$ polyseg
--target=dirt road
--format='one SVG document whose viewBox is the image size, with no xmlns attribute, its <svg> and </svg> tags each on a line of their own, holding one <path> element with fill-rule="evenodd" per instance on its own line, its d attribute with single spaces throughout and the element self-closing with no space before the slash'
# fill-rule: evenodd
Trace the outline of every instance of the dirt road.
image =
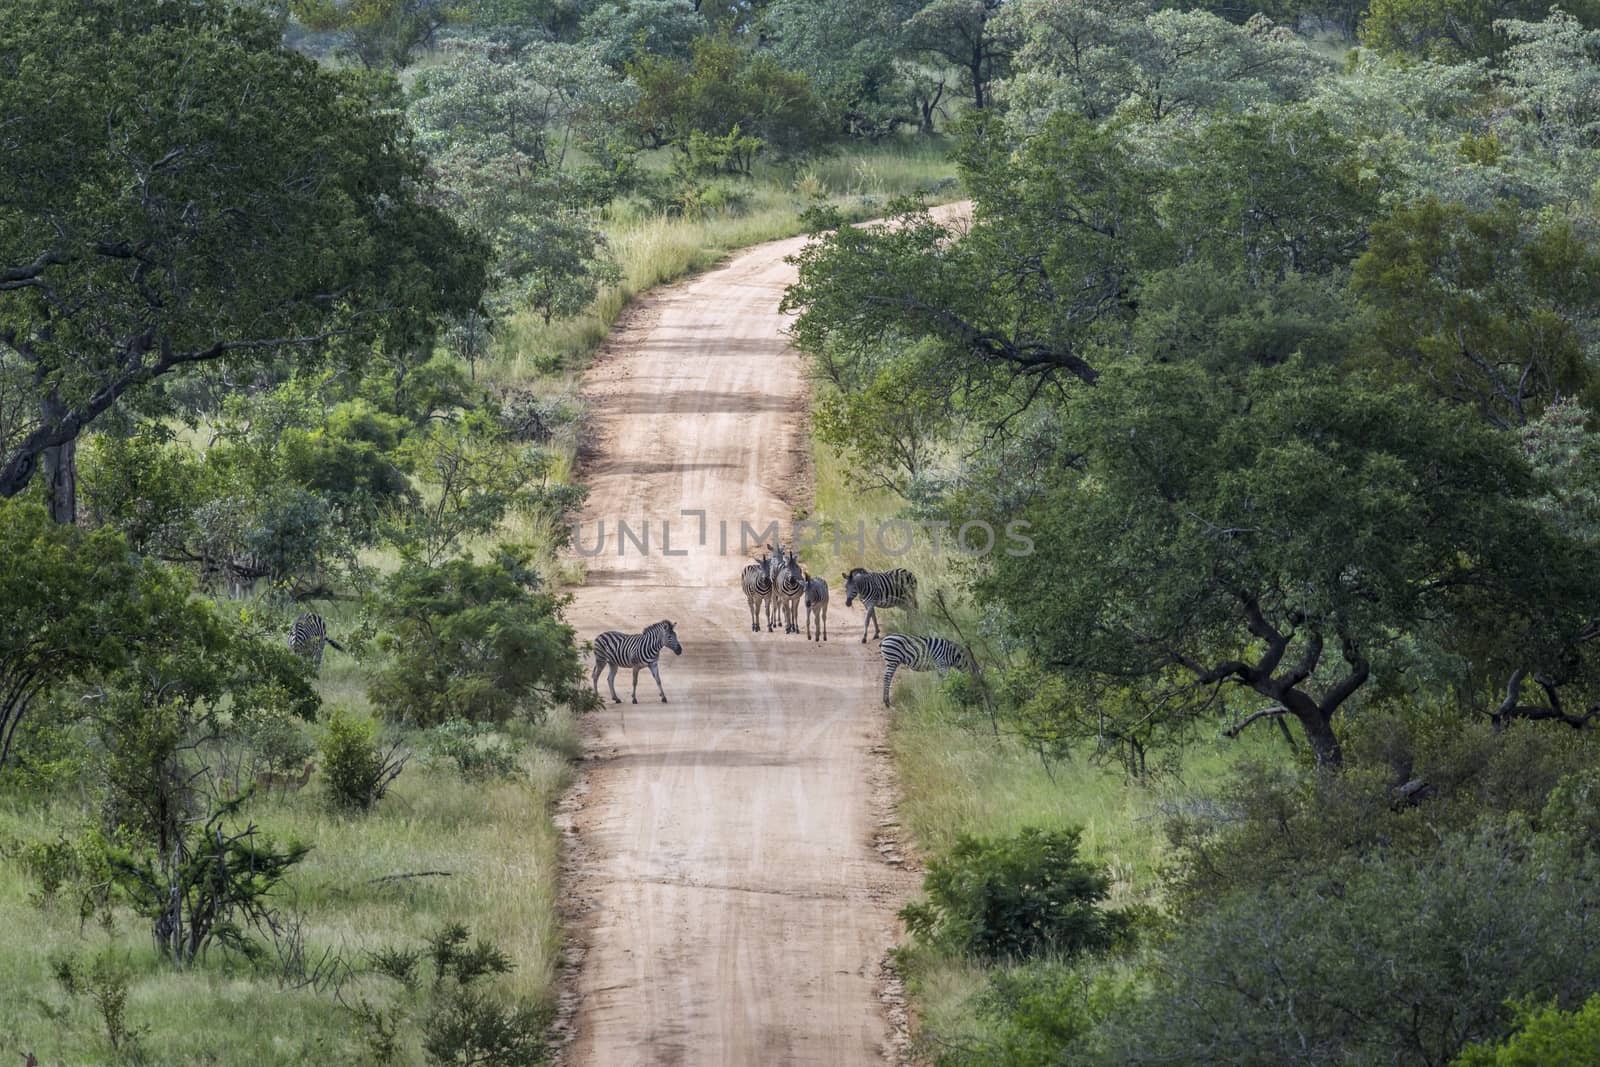
<svg viewBox="0 0 1600 1067">
<path fill-rule="evenodd" d="M 605 523 L 604 553 L 593 558 L 572 615 L 585 639 L 608 627 L 634 632 L 663 617 L 674 620 L 684 653 L 662 658 L 665 705 L 645 671 L 636 706 L 629 703 L 630 672 L 617 676 L 626 721 L 613 706 L 589 720 L 588 754 L 574 824 L 568 888 L 582 961 L 575 983 L 578 1005 L 567 1062 L 602 1067 L 675 1064 L 881 1064 L 897 1055 L 880 985 L 882 959 L 896 938 L 894 911 L 914 887 L 879 832 L 888 810 L 875 647 L 859 644 L 860 609 L 846 610 L 835 574 L 829 643 L 751 629 L 739 582 L 741 520 L 759 530 L 810 501 L 802 358 L 785 342 L 778 303 L 794 272 L 782 259 L 802 246 L 796 239 L 749 249 L 716 270 L 651 295 L 633 312 L 587 379 L 592 438 L 582 477 L 592 489 L 579 544 L 592 552 Z M 619 518 L 635 532 L 650 523 L 649 555 L 629 541 L 620 559 L 614 534 Z M 701 546 L 699 519 L 683 509 L 706 511 L 706 544 Z M 727 555 L 720 552 L 720 519 L 729 522 Z M 661 551 L 662 520 L 671 523 L 670 550 Z"/>
</svg>

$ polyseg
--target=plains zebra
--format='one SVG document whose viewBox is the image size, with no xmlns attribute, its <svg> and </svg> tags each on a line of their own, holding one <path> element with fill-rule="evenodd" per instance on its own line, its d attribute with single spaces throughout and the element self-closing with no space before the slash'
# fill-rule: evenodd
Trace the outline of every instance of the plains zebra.
<svg viewBox="0 0 1600 1067">
<path fill-rule="evenodd" d="M 772 606 L 774 585 L 767 557 L 763 556 L 759 561 L 746 566 L 742 572 L 741 586 L 746 598 L 752 621 L 752 631 L 759 632 L 760 628 L 759 622 L 761 606 L 765 604 L 768 610 L 768 629 L 772 629 Z"/>
<path fill-rule="evenodd" d="M 659 676 L 658 661 L 663 647 L 669 648 L 677 655 L 682 655 L 682 648 L 676 636 L 673 621 L 662 620 L 649 626 L 640 634 L 627 634 L 617 631 L 607 631 L 597 636 L 592 644 L 595 659 L 592 682 L 598 696 L 598 677 L 603 667 L 609 666 L 608 683 L 614 702 L 620 703 L 620 698 L 615 692 L 614 679 L 619 666 L 633 669 L 633 703 L 637 704 L 637 683 L 640 669 L 647 667 L 657 683 L 662 702 L 668 702 Z"/>
<path fill-rule="evenodd" d="M 828 584 L 821 578 L 804 574 L 805 587 L 804 598 L 806 614 L 806 637 L 812 639 L 812 622 L 816 619 L 816 640 L 826 641 L 826 621 L 829 595 Z"/>
<path fill-rule="evenodd" d="M 288 641 L 290 650 L 299 655 L 311 657 L 319 668 L 322 660 L 324 644 L 344 652 L 343 647 L 327 635 L 325 620 L 319 614 L 307 612 L 300 615 L 295 619 L 290 629 Z"/>
<path fill-rule="evenodd" d="M 916 606 L 916 578 L 909 570 L 898 568 L 884 572 L 869 572 L 862 568 L 856 568 L 844 575 L 847 608 L 859 596 L 866 608 L 866 617 L 864 621 L 862 643 L 867 642 L 867 626 L 872 625 L 874 640 L 881 634 L 875 610 L 879 607 Z"/>
<path fill-rule="evenodd" d="M 959 644 L 944 638 L 891 633 L 882 639 L 880 650 L 885 666 L 883 693 L 884 706 L 888 707 L 892 677 L 901 666 L 914 671 L 937 670 L 941 676 L 952 669 L 972 670 L 973 664 L 970 655 Z"/>
<path fill-rule="evenodd" d="M 798 605 L 806 590 L 806 582 L 805 573 L 799 564 L 791 547 L 787 553 L 784 562 L 777 575 L 774 596 L 782 608 L 785 621 L 785 633 L 799 633 L 798 616 Z"/>
</svg>

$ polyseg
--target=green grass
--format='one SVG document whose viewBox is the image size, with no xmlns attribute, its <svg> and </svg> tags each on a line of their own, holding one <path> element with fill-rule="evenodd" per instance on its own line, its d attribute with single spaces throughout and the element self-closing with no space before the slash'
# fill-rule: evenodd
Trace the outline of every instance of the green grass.
<svg viewBox="0 0 1600 1067">
<path fill-rule="evenodd" d="M 302 921 L 312 958 L 329 948 L 356 965 L 375 947 L 415 945 L 447 922 L 459 921 L 498 943 L 516 963 L 516 971 L 493 984 L 505 995 L 549 1003 L 559 960 L 560 925 L 557 907 L 558 836 L 548 813 L 568 781 L 577 733 L 570 717 L 560 712 L 538 730 L 522 756 L 522 778 L 485 784 L 467 782 L 445 767 L 410 766 L 373 813 L 360 817 L 334 812 L 317 777 L 302 791 L 256 797 L 245 814 L 273 837 L 308 842 L 313 851 L 286 881 L 279 904 Z M 331 991 L 283 989 L 273 976 L 219 957 L 184 974 L 156 959 L 144 921 L 119 907 L 110 933 L 93 923 L 82 929 L 69 903 L 38 906 L 28 898 L 36 883 L 13 858 L 0 865 L 0 928 L 28 935 L 8 937 L 0 954 L 0 1027 L 9 1054 L 32 1050 L 45 1065 L 112 1062 L 99 1021 L 88 1001 L 67 999 L 50 978 L 51 958 L 72 953 L 84 961 L 106 948 L 125 960 L 134 975 L 127 1008 L 129 1026 L 148 1029 L 140 1041 L 148 1063 L 181 1064 L 357 1062 L 360 1048 L 352 1017 Z M 47 840 L 92 824 L 76 795 L 50 800 L 0 793 L 0 840 Z M 384 1004 L 398 996 L 395 984 L 370 975 L 345 986 L 342 999 L 353 1004 L 360 994 Z M 450 871 L 451 875 L 375 882 L 391 875 L 430 870 Z M 423 1062 L 413 1046 L 399 1062 Z"/>
</svg>

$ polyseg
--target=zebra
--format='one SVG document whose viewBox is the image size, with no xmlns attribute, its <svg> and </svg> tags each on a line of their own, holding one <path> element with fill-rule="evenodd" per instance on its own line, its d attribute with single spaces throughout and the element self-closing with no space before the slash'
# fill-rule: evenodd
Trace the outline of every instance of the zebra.
<svg viewBox="0 0 1600 1067">
<path fill-rule="evenodd" d="M 759 632 L 760 609 L 764 603 L 768 610 L 768 629 L 772 629 L 772 605 L 774 586 L 767 556 L 763 556 L 759 561 L 746 566 L 742 572 L 741 584 L 751 615 L 753 632 Z"/>
<path fill-rule="evenodd" d="M 844 575 L 847 608 L 851 606 L 855 598 L 860 597 L 866 609 L 863 631 L 862 644 L 867 642 L 867 625 L 872 625 L 874 640 L 880 635 L 876 611 L 877 607 L 893 607 L 916 606 L 916 578 L 909 570 L 898 568 L 884 572 L 870 572 L 862 568 L 856 568 Z"/>
<path fill-rule="evenodd" d="M 806 635 L 808 640 L 812 639 L 812 628 L 813 616 L 816 620 L 816 640 L 826 641 L 826 622 L 829 594 L 827 582 L 819 577 L 813 577 L 806 573 L 802 573 L 805 585 L 804 599 L 806 614 Z"/>
<path fill-rule="evenodd" d="M 902 667 L 915 671 L 934 669 L 942 676 L 951 669 L 974 670 L 974 662 L 968 652 L 959 644 L 944 638 L 892 633 L 881 640 L 880 652 L 885 665 L 883 691 L 884 707 L 889 707 L 890 686 L 896 671 Z"/>
<path fill-rule="evenodd" d="M 785 634 L 799 633 L 798 616 L 798 604 L 806 590 L 806 577 L 791 548 L 787 552 L 785 560 L 778 574 L 774 592 L 774 597 L 782 607 L 785 621 Z"/>
<path fill-rule="evenodd" d="M 327 635 L 325 620 L 320 614 L 308 612 L 300 614 L 294 621 L 289 632 L 288 642 L 291 652 L 303 656 L 311 657 L 319 669 L 321 664 L 325 645 L 330 646 L 340 651 L 345 651 L 341 645 Z"/>
<path fill-rule="evenodd" d="M 607 631 L 597 636 L 592 643 L 595 660 L 592 679 L 595 694 L 598 695 L 598 678 L 602 668 L 609 666 L 608 685 L 615 704 L 621 702 L 614 685 L 614 679 L 619 667 L 630 667 L 633 672 L 632 702 L 637 704 L 637 684 L 640 669 L 647 667 L 657 683 L 662 703 L 668 702 L 659 675 L 658 662 L 663 647 L 669 648 L 677 655 L 682 655 L 682 648 L 675 634 L 675 624 L 667 619 L 649 625 L 641 634 L 627 634 L 617 631 Z"/>
</svg>

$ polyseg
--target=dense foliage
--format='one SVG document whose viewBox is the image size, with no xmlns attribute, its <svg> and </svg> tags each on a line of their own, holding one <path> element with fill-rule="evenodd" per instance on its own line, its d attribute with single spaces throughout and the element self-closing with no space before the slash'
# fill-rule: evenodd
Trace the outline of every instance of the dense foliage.
<svg viewBox="0 0 1600 1067">
<path fill-rule="evenodd" d="M 1593 504 L 1600 353 L 1593 12 L 1503 4 L 1279 4 L 1264 14 L 1221 6 L 1015 0 L 983 25 L 995 44 L 985 107 L 960 122 L 956 152 L 973 198 L 971 221 L 952 226 L 905 202 L 889 225 L 824 232 L 803 251 L 787 302 L 822 389 L 816 431 L 850 463 L 854 482 L 898 495 L 902 517 L 935 524 L 1028 522 L 1035 552 L 966 560 L 950 569 L 969 596 L 985 664 L 984 723 L 1048 761 L 1085 753 L 1144 777 L 1179 763 L 1196 741 L 1280 730 L 1287 739 L 1166 816 L 1174 850 L 1160 892 L 1164 931 L 1113 965 L 1055 959 L 997 965 L 965 1031 L 929 1034 L 928 1052 L 947 1063 L 1480 1063 L 1539 1007 L 1575 1011 L 1600 985 L 1585 932 L 1593 923 L 1593 725 L 1600 716 L 1600 572 Z M 925 951 L 973 952 L 928 936 L 975 846 L 967 840 L 929 865 L 928 904 L 911 909 Z M 1313 36 L 1319 26 L 1360 34 L 1366 46 L 1337 65 Z M 1557 1015 L 1541 1016 L 1529 1043 L 1566 1040 Z M 1008 869 L 998 855 L 972 869 Z"/>
</svg>

